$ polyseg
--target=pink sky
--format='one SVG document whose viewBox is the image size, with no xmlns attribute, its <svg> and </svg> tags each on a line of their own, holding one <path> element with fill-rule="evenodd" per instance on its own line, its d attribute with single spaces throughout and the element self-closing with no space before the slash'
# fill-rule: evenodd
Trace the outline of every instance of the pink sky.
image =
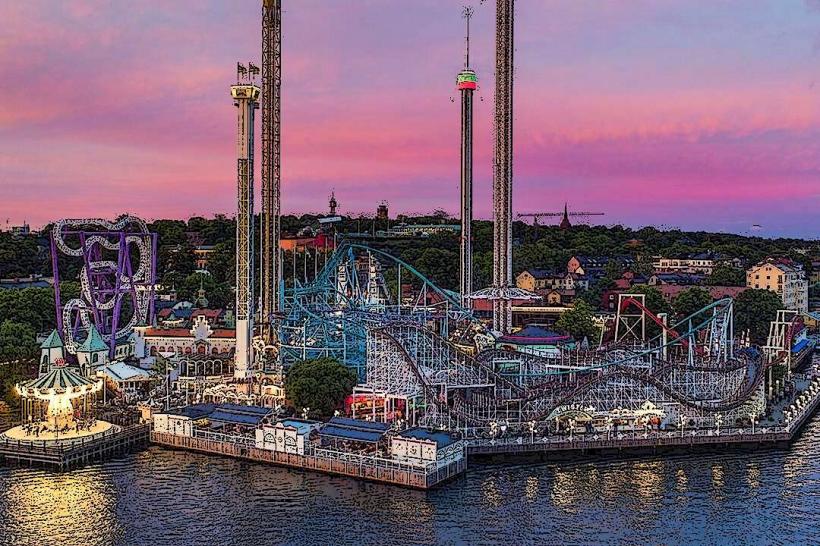
<svg viewBox="0 0 820 546">
<path fill-rule="evenodd" d="M 517 4 L 515 166 L 514 206 L 518 212 L 557 210 L 568 200 L 571 208 L 606 211 L 605 222 L 744 232 L 761 223 L 760 234 L 818 237 L 820 220 L 820 0 L 519 0 Z M 236 61 L 260 61 L 260 2 L 199 1 L 133 2 L 82 0 L 60 3 L 40 0 L 0 4 L 0 220 L 38 225 L 60 217 L 113 216 L 126 211 L 152 218 L 232 213 L 234 205 L 234 111 L 228 94 Z M 330 190 L 334 188 L 343 213 L 371 212 L 385 198 L 394 212 L 457 211 L 459 107 L 453 81 L 462 61 L 461 0 L 301 0 L 288 2 L 284 13 L 283 212 L 324 212 Z M 482 218 L 490 215 L 494 9 L 491 1 L 475 10 L 473 59 L 481 84 L 476 103 L 476 211 Z"/>
</svg>

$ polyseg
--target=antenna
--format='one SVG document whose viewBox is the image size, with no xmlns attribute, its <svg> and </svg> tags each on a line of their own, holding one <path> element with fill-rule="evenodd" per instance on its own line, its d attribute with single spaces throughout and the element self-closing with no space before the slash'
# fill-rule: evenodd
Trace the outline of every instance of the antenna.
<svg viewBox="0 0 820 546">
<path fill-rule="evenodd" d="M 462 12 L 462 16 L 466 21 L 466 40 L 465 68 L 469 68 L 470 64 L 470 21 L 474 13 L 474 8 L 471 6 L 464 6 Z"/>
</svg>

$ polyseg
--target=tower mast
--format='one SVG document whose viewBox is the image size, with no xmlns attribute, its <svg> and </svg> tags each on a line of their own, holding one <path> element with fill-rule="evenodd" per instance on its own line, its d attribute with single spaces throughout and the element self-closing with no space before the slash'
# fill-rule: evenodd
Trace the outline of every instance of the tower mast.
<svg viewBox="0 0 820 546">
<path fill-rule="evenodd" d="M 251 340 L 253 332 L 253 301 L 252 238 L 254 150 L 254 118 L 261 89 L 252 83 L 251 78 L 257 68 L 252 65 L 248 68 L 238 65 L 237 83 L 231 87 L 231 96 L 237 109 L 237 204 L 236 227 L 236 341 L 234 378 L 240 380 L 248 379 L 253 356 Z"/>
<path fill-rule="evenodd" d="M 261 194 L 262 200 L 261 229 L 261 274 L 260 285 L 262 294 L 261 303 L 262 335 L 267 345 L 274 344 L 276 335 L 272 326 L 274 315 L 280 308 L 279 289 L 281 282 L 281 270 L 279 256 L 280 222 L 281 150 L 281 0 L 263 0 L 262 31 L 262 160 L 261 168 L 262 184 Z"/>
<path fill-rule="evenodd" d="M 493 189 L 494 217 L 494 247 L 493 282 L 494 288 L 500 292 L 501 297 L 493 302 L 493 327 L 503 333 L 509 333 L 512 321 L 511 300 L 504 295 L 512 284 L 512 196 L 513 168 L 513 126 L 514 0 L 496 0 L 496 67 L 495 114 L 494 122 L 495 134 Z"/>
<path fill-rule="evenodd" d="M 460 267 L 460 292 L 463 305 L 468 306 L 469 302 L 468 296 L 472 293 L 472 244 L 471 230 L 473 198 L 473 94 L 477 86 L 477 79 L 476 74 L 470 67 L 470 20 L 473 14 L 473 7 L 465 7 L 463 13 L 466 23 L 465 56 L 464 69 L 457 75 L 457 87 L 461 93 L 461 222 Z"/>
</svg>

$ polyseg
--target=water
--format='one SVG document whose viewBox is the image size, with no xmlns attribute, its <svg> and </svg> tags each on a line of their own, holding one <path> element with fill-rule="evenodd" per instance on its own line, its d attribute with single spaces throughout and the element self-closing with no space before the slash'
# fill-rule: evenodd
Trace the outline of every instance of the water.
<svg viewBox="0 0 820 546">
<path fill-rule="evenodd" d="M 524 465 L 473 465 L 467 475 L 437 490 L 422 492 L 382 485 L 155 447 L 119 460 L 62 474 L 37 469 L 0 468 L 0 544 L 133 545 L 195 544 L 199 545 L 334 544 L 602 544 L 606 543 L 649 544 L 820 544 L 815 515 L 820 506 L 820 419 L 816 419 L 789 451 L 769 451 L 601 462 Z"/>
</svg>

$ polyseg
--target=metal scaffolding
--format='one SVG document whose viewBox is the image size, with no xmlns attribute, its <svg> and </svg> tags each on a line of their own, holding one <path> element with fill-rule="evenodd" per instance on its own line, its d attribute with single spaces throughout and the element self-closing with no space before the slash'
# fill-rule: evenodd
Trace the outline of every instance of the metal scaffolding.
<svg viewBox="0 0 820 546">
<path fill-rule="evenodd" d="M 494 222 L 493 273 L 493 285 L 495 289 L 504 289 L 512 285 L 512 194 L 513 172 L 513 97 L 514 59 L 514 0 L 496 0 L 496 78 L 494 127 L 495 137 L 493 188 Z M 493 328 L 502 333 L 508 333 L 512 323 L 511 301 L 507 297 L 493 300 Z"/>
<path fill-rule="evenodd" d="M 267 345 L 275 345 L 276 335 L 273 323 L 275 313 L 280 310 L 279 292 L 281 281 L 281 271 L 279 253 L 280 225 L 281 149 L 281 35 L 282 26 L 281 0 L 263 0 L 262 27 L 262 146 L 261 173 L 262 180 L 261 195 L 262 202 L 261 221 L 261 275 L 260 279 L 261 295 L 261 327 L 264 340 Z"/>
</svg>

